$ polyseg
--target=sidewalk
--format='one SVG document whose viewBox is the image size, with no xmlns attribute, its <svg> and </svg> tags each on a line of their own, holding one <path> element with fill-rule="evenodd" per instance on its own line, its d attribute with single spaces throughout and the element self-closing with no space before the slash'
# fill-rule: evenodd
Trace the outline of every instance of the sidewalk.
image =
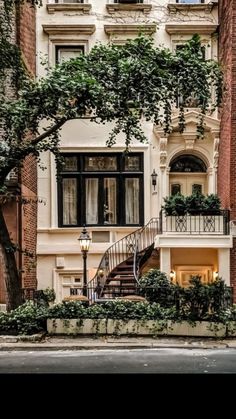
<svg viewBox="0 0 236 419">
<path fill-rule="evenodd" d="M 111 337 L 105 336 L 90 338 L 92 337 L 74 337 L 62 336 L 58 337 L 37 335 L 31 336 L 0 336 L 0 351 L 51 351 L 81 350 L 118 349 L 136 349 L 147 348 L 151 349 L 158 348 L 173 348 L 196 349 L 236 348 L 236 339 L 230 339 L 198 338 L 178 337 L 174 338 L 160 337 L 155 338 L 145 337 L 128 337 L 124 336 L 116 337 Z"/>
</svg>

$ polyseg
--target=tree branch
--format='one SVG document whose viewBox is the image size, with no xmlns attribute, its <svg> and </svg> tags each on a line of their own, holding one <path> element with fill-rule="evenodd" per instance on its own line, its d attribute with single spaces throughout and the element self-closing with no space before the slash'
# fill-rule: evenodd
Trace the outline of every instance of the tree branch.
<svg viewBox="0 0 236 419">
<path fill-rule="evenodd" d="M 62 118 L 62 119 L 46 131 L 42 134 L 35 138 L 30 142 L 32 146 L 33 145 L 37 145 L 38 143 L 46 138 L 56 131 L 62 126 L 64 125 L 64 123 L 69 119 L 65 118 Z"/>
</svg>

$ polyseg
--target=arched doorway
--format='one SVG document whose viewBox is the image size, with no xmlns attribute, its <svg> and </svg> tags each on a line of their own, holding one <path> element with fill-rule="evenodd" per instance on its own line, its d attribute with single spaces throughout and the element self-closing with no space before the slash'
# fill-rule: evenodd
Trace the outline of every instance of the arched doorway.
<svg viewBox="0 0 236 419">
<path fill-rule="evenodd" d="M 188 154 L 183 154 L 173 158 L 170 164 L 170 195 L 174 195 L 180 193 L 186 196 L 190 195 L 195 192 L 203 193 L 205 196 L 208 192 L 207 171 L 207 167 L 204 161 L 200 158 L 194 155 Z"/>
</svg>

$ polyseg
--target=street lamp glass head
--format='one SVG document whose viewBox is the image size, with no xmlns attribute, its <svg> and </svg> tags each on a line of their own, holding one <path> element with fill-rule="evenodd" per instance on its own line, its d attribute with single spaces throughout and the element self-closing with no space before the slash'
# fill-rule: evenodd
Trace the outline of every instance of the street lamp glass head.
<svg viewBox="0 0 236 419">
<path fill-rule="evenodd" d="M 82 252 L 88 252 L 90 244 L 91 239 L 85 227 L 84 226 L 83 230 L 80 235 L 78 240 L 79 240 L 81 251 Z"/>
</svg>

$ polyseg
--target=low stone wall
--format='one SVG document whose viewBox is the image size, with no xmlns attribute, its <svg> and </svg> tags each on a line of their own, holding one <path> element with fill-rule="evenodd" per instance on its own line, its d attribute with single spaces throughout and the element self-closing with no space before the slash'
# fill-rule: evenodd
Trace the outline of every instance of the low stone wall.
<svg viewBox="0 0 236 419">
<path fill-rule="evenodd" d="M 173 322 L 169 320 L 158 321 L 152 320 L 127 320 L 129 321 L 112 319 L 47 319 L 47 330 L 50 335 L 60 334 L 61 335 L 107 335 L 152 336 L 166 335 L 173 336 L 219 337 L 225 337 L 236 336 L 236 322 L 231 322 L 226 325 L 222 323 L 209 322 L 205 321 L 199 322 L 189 323 L 185 321 L 181 322 Z"/>
</svg>

